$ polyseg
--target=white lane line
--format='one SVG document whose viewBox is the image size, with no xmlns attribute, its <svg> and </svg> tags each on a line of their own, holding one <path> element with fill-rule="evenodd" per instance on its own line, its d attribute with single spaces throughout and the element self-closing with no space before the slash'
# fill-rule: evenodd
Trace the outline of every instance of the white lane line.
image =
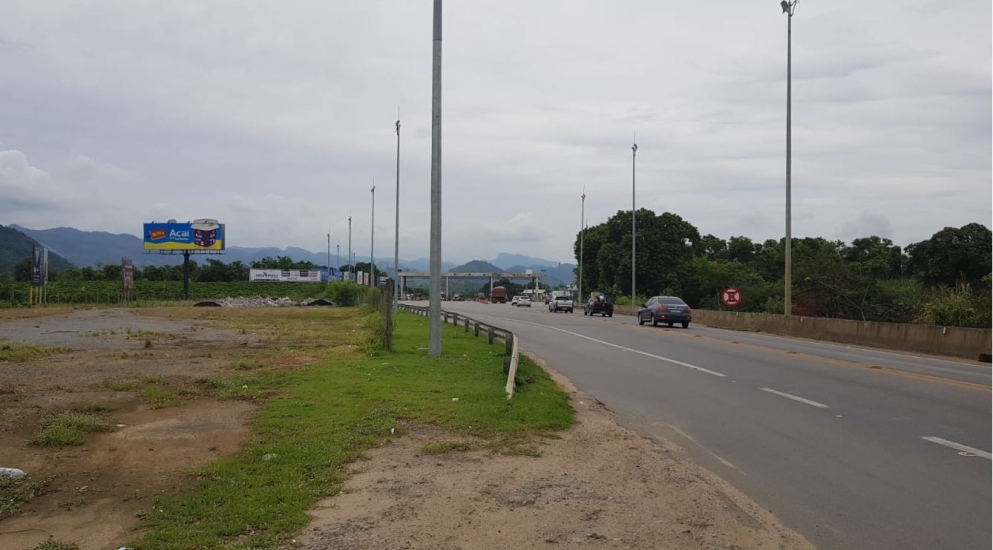
<svg viewBox="0 0 993 550">
<path fill-rule="evenodd" d="M 761 388 L 761 390 L 793 400 L 799 402 L 820 408 L 830 408 L 824 404 L 787 393 L 775 390 L 765 387 Z"/>
<path fill-rule="evenodd" d="M 618 349 L 652 358 L 661 361 L 666 362 L 722 378 L 725 374 L 702 367 L 676 360 L 623 346 L 559 328 L 547 325 L 517 319 L 513 319 L 484 315 L 485 316 L 506 321 L 523 323 L 539 327 L 550 329 L 600 344 Z"/>
<path fill-rule="evenodd" d="M 922 436 L 921 439 L 960 451 L 973 454 L 987 459 L 988 460 L 993 460 L 993 455 L 989 452 L 984 451 L 968 446 L 933 436 Z"/>
</svg>

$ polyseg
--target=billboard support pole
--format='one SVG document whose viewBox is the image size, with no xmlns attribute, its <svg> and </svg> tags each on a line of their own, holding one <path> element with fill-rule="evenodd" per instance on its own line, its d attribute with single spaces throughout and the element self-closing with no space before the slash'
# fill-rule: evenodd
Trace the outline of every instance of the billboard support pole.
<svg viewBox="0 0 993 550">
<path fill-rule="evenodd" d="M 183 294 L 184 300 L 189 300 L 189 286 L 190 264 L 190 250 L 184 250 L 183 253 L 184 262 L 183 265 L 184 281 L 183 286 Z"/>
</svg>

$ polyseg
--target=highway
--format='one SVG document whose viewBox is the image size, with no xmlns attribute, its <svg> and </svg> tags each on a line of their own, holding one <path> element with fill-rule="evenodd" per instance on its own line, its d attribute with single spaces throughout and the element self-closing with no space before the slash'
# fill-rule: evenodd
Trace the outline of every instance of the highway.
<svg viewBox="0 0 993 550">
<path fill-rule="evenodd" d="M 991 369 L 985 364 L 690 325 L 689 329 L 638 326 L 633 316 L 585 317 L 579 312 L 551 314 L 542 304 L 527 308 L 469 302 L 445 302 L 443 307 L 515 331 L 522 350 L 541 359 L 615 412 L 620 423 L 648 438 L 663 438 L 680 445 L 691 459 L 724 478 L 822 549 L 987 549 L 991 547 Z"/>
</svg>

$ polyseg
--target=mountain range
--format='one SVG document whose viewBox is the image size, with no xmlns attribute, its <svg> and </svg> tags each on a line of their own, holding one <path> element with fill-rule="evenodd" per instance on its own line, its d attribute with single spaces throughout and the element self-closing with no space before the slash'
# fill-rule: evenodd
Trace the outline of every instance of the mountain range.
<svg viewBox="0 0 993 550">
<path fill-rule="evenodd" d="M 31 229 L 11 224 L 6 229 L 16 230 L 0 234 L 0 251 L 9 242 L 22 241 L 11 233 L 23 234 L 29 242 L 34 241 L 50 249 L 50 254 L 56 254 L 77 267 L 116 264 L 125 256 L 131 258 L 137 267 L 175 265 L 182 260 L 178 255 L 149 254 L 144 251 L 142 239 L 134 235 L 92 231 L 84 231 L 69 227 L 45 229 Z M 503 252 L 491 260 L 476 260 L 460 265 L 450 262 L 442 262 L 442 270 L 446 272 L 506 272 L 523 273 L 528 269 L 541 273 L 547 283 L 554 285 L 574 283 L 574 264 L 564 263 L 523 255 Z M 307 261 L 323 266 L 328 262 L 327 252 L 314 252 L 296 247 L 246 247 L 230 246 L 217 258 L 227 263 L 238 261 L 247 264 L 267 257 L 287 256 L 296 261 Z M 429 271 L 429 260 L 424 257 L 411 260 L 400 259 L 400 268 L 415 271 Z M 375 259 L 378 267 L 386 266 L 389 272 L 393 272 L 393 257 Z M 15 254 L 30 255 L 30 244 L 24 254 L 20 243 Z M 369 257 L 355 254 L 356 262 L 369 262 Z M 0 272 L 12 272 L 12 268 L 0 266 Z M 337 263 L 337 256 L 332 253 L 331 263 Z M 56 263 L 51 261 L 53 269 L 60 270 Z"/>
<path fill-rule="evenodd" d="M 0 274 L 10 275 L 14 273 L 15 265 L 31 257 L 33 247 L 41 244 L 19 231 L 11 227 L 0 226 Z M 49 270 L 57 272 L 72 266 L 67 260 L 49 250 Z"/>
</svg>

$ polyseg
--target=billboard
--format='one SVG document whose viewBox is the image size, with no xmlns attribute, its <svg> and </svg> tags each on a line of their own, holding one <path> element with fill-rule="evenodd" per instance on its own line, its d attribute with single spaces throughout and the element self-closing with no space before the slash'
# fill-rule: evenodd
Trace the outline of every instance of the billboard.
<svg viewBox="0 0 993 550">
<path fill-rule="evenodd" d="M 122 290 L 125 295 L 130 296 L 134 291 L 134 269 L 132 260 L 130 258 L 122 257 Z"/>
<path fill-rule="evenodd" d="M 32 286 L 44 286 L 48 278 L 48 249 L 43 247 L 32 246 L 32 259 L 31 282 Z"/>
<path fill-rule="evenodd" d="M 250 269 L 249 274 L 249 281 L 254 282 L 328 282 L 328 271 L 325 269 L 295 269 L 291 270 L 269 269 Z"/>
<path fill-rule="evenodd" d="M 144 250 L 187 250 L 220 251 L 225 249 L 225 226 L 212 219 L 197 219 L 192 222 L 182 223 L 169 222 L 165 223 L 146 223 L 143 230 Z"/>
</svg>

